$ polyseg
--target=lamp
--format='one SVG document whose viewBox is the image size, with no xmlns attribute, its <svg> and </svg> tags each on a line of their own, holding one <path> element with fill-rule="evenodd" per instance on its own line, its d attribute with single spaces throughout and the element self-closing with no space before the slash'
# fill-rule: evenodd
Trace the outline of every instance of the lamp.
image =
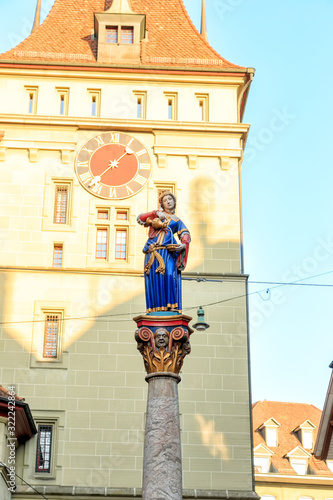
<svg viewBox="0 0 333 500">
<path fill-rule="evenodd" d="M 197 311 L 198 318 L 196 324 L 192 325 L 194 329 L 195 329 L 198 331 L 204 331 L 210 327 L 210 325 L 205 322 L 204 315 L 204 311 L 202 307 L 203 306 L 200 306 Z"/>
</svg>

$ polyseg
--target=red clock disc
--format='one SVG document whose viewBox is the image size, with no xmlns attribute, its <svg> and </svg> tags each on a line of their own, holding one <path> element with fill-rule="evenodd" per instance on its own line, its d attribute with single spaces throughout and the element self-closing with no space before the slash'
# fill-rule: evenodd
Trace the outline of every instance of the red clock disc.
<svg viewBox="0 0 333 500">
<path fill-rule="evenodd" d="M 95 150 L 90 159 L 90 169 L 93 176 L 101 176 L 101 183 L 104 184 L 114 186 L 120 186 L 128 183 L 136 174 L 138 170 L 138 162 L 134 153 L 130 154 L 126 153 L 125 146 L 118 144 L 107 144 Z"/>
</svg>

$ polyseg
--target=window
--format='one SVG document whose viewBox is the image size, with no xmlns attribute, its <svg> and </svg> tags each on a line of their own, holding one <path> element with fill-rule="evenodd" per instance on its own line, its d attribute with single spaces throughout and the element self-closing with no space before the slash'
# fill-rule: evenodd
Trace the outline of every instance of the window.
<svg viewBox="0 0 333 500">
<path fill-rule="evenodd" d="M 167 115 L 168 119 L 173 120 L 177 120 L 177 100 L 178 96 L 177 93 L 172 93 L 166 92 L 164 94 L 167 99 Z"/>
<path fill-rule="evenodd" d="M 44 335 L 44 339 L 43 358 L 52 358 L 56 359 L 58 357 L 59 335 L 59 330 L 60 314 L 46 314 L 45 320 Z"/>
<path fill-rule="evenodd" d="M 97 218 L 99 219 L 108 220 L 109 218 L 109 211 L 107 210 L 98 210 L 97 213 Z"/>
<path fill-rule="evenodd" d="M 308 449 L 312 449 L 313 447 L 313 433 L 312 431 L 302 430 L 302 443 L 304 448 Z"/>
<path fill-rule="evenodd" d="M 277 429 L 275 428 L 266 427 L 266 442 L 267 446 L 272 447 L 276 447 L 277 445 Z"/>
<path fill-rule="evenodd" d="M 53 267 L 57 268 L 61 268 L 62 266 L 63 249 L 63 245 L 61 244 L 54 244 L 53 253 Z"/>
<path fill-rule="evenodd" d="M 127 242 L 127 233 L 126 229 L 117 229 L 116 232 L 116 247 L 115 258 L 118 259 L 122 260 L 126 260 Z"/>
<path fill-rule="evenodd" d="M 116 219 L 119 220 L 128 220 L 128 212 L 126 211 L 117 211 L 116 215 Z"/>
<path fill-rule="evenodd" d="M 299 475 L 303 475 L 307 474 L 308 468 L 308 463 L 307 459 L 296 459 L 290 458 L 290 463 L 293 468 Z"/>
<path fill-rule="evenodd" d="M 28 113 L 31 114 L 36 114 L 37 110 L 37 101 L 38 91 L 38 87 L 36 87 L 26 86 L 25 88 L 27 92 L 28 96 Z"/>
<path fill-rule="evenodd" d="M 147 92 L 145 91 L 135 91 L 133 92 L 136 98 L 136 117 L 141 119 L 145 119 L 146 117 L 146 110 L 147 96 Z"/>
<path fill-rule="evenodd" d="M 262 457 L 254 456 L 254 466 L 257 470 L 257 472 L 261 473 L 265 473 L 269 472 L 270 468 L 270 458 L 268 457 Z"/>
<path fill-rule="evenodd" d="M 62 115 L 67 115 L 68 113 L 68 108 L 69 92 L 69 88 L 56 88 L 56 90 L 59 96 L 59 114 Z"/>
<path fill-rule="evenodd" d="M 101 90 L 99 89 L 88 89 L 88 93 L 90 97 L 91 101 L 90 102 L 90 115 L 95 117 L 99 117 L 100 115 L 101 94 Z"/>
<path fill-rule="evenodd" d="M 36 464 L 35 473 L 51 473 L 51 455 L 52 439 L 53 425 L 38 425 L 37 445 L 36 456 Z"/>
<path fill-rule="evenodd" d="M 208 114 L 209 108 L 209 98 L 208 94 L 195 94 L 196 96 L 198 108 L 198 120 L 201 121 L 208 121 L 209 117 L 209 112 Z"/>
<path fill-rule="evenodd" d="M 116 26 L 107 26 L 106 29 L 106 43 L 118 44 L 118 27 Z"/>
<path fill-rule="evenodd" d="M 66 224 L 68 217 L 68 185 L 55 184 L 55 192 L 54 215 L 54 223 L 59 224 Z"/>
<path fill-rule="evenodd" d="M 134 32 L 133 27 L 121 27 L 121 43 L 124 44 L 133 44 L 134 42 Z"/>
<path fill-rule="evenodd" d="M 107 240 L 108 232 L 107 228 L 97 228 L 96 235 L 96 258 L 98 259 L 102 259 L 106 260 L 107 258 Z"/>
</svg>

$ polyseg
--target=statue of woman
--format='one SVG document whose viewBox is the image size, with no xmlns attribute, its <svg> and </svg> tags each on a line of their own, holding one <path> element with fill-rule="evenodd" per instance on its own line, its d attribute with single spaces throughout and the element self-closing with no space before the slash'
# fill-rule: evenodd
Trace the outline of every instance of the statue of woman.
<svg viewBox="0 0 333 500">
<path fill-rule="evenodd" d="M 142 251 L 146 254 L 144 271 L 145 275 L 145 288 L 147 313 L 162 311 L 176 311 L 181 312 L 182 307 L 181 284 L 181 271 L 184 270 L 187 262 L 190 239 L 190 234 L 184 223 L 175 215 L 176 202 L 176 198 L 171 192 L 165 191 L 160 195 L 160 203 L 162 210 L 153 211 L 148 213 L 140 214 L 137 219 L 138 223 L 149 228 L 148 239 Z M 176 242 L 174 234 L 176 233 L 181 243 Z"/>
</svg>

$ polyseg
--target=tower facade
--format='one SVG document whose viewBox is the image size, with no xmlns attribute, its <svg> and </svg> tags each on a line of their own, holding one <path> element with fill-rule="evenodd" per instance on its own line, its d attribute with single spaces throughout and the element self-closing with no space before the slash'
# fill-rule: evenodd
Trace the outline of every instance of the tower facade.
<svg viewBox="0 0 333 500">
<path fill-rule="evenodd" d="M 141 357 L 137 351 L 132 318 L 145 313 L 142 249 L 146 240 L 145 232 L 136 223 L 137 214 L 157 209 L 159 193 L 167 189 L 177 196 L 177 215 L 187 223 L 192 239 L 189 260 L 183 276 L 183 313 L 194 316 L 198 307 L 204 305 L 209 331 L 192 334 L 192 352 L 184 368 L 179 389 L 184 498 L 254 497 L 247 318 L 247 277 L 242 268 L 240 169 L 249 126 L 241 121 L 254 69 L 237 66 L 222 58 L 195 29 L 181 0 L 88 0 L 56 0 L 46 20 L 21 44 L 0 57 L 1 94 L 0 111 L 1 226 L 0 247 L 2 319 L 0 366 L 2 387 L 11 386 L 29 405 L 38 433 L 16 448 L 16 473 L 48 498 L 98 497 L 131 498 L 141 496 L 143 443 L 147 391 Z M 18 478 L 16 498 L 27 500 L 36 493 Z"/>
</svg>

